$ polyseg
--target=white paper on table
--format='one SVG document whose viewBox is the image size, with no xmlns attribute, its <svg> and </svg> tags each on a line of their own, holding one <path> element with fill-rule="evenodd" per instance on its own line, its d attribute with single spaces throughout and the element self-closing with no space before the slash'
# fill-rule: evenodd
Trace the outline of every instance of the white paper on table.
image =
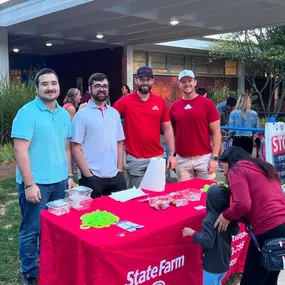
<svg viewBox="0 0 285 285">
<path fill-rule="evenodd" d="M 138 188 L 134 187 L 129 189 L 117 192 L 112 193 L 109 197 L 115 200 L 120 202 L 124 202 L 140 197 L 146 196 L 147 194 L 142 191 L 141 188 Z"/>
</svg>

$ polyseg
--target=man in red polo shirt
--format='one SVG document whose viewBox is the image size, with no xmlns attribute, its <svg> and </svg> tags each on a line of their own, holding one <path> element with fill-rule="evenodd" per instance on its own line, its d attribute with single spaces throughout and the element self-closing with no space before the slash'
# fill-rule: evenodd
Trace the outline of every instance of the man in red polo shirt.
<svg viewBox="0 0 285 285">
<path fill-rule="evenodd" d="M 120 113 L 124 120 L 125 144 L 127 156 L 126 159 L 126 169 L 129 177 L 128 182 L 128 187 L 139 187 L 148 165 L 151 158 L 158 157 L 163 155 L 163 148 L 160 144 L 160 127 L 162 126 L 165 138 L 169 151 L 169 155 L 167 165 L 168 169 L 174 169 L 176 166 L 175 150 L 173 130 L 171 124 L 168 109 L 164 99 L 152 93 L 151 89 L 153 85 L 153 73 L 151 68 L 147 66 L 143 66 L 138 69 L 135 81 L 138 89 L 131 94 L 120 99 L 113 106 Z"/>
<path fill-rule="evenodd" d="M 179 75 L 179 87 L 183 92 L 183 97 L 172 104 L 170 108 L 170 115 L 175 135 L 175 142 L 177 154 L 177 161 L 178 165 L 176 170 L 179 181 L 189 180 L 195 178 L 210 179 L 214 179 L 218 164 L 218 154 L 220 149 L 221 139 L 219 114 L 214 103 L 206 97 L 200 96 L 194 91 L 197 84 L 193 71 L 189 70 L 184 70 Z M 212 137 L 212 147 L 211 144 L 211 135 Z"/>
</svg>

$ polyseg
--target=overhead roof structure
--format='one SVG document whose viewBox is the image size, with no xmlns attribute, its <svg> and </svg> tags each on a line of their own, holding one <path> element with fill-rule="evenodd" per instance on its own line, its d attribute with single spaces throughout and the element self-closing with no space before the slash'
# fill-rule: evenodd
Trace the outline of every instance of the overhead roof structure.
<svg viewBox="0 0 285 285">
<path fill-rule="evenodd" d="M 101 48 L 173 41 L 182 39 L 199 38 L 206 35 L 222 33 L 264 26 L 280 25 L 285 23 L 285 0 L 280 0 L 0 0 L 0 25 L 7 28 L 9 35 L 9 43 L 10 49 L 16 46 L 23 52 L 38 54 L 58 54 Z M 176 20 L 180 23 L 174 26 L 170 25 L 170 20 Z M 46 48 L 46 42 L 52 43 L 52 47 Z M 97 38 L 98 34 L 103 35 L 102 39 Z"/>
</svg>

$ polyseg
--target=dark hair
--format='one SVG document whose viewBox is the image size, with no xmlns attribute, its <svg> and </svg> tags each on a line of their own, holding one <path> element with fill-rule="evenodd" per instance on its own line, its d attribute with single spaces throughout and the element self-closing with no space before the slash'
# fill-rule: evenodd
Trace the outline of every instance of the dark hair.
<svg viewBox="0 0 285 285">
<path fill-rule="evenodd" d="M 127 86 L 129 85 L 123 84 L 122 84 L 121 88 L 125 87 L 130 95 L 131 92 L 129 87 Z"/>
<path fill-rule="evenodd" d="M 102 73 L 95 73 L 93 74 L 92 74 L 88 80 L 88 86 L 91 86 L 92 85 L 94 81 L 100 81 L 98 82 L 105 80 L 106 78 L 109 83 L 109 81 L 106 75 Z"/>
<path fill-rule="evenodd" d="M 196 93 L 203 96 L 207 93 L 208 93 L 208 90 L 204 88 L 197 88 L 196 91 Z"/>
<path fill-rule="evenodd" d="M 234 97 L 229 97 L 226 102 L 226 105 L 231 107 L 235 107 L 237 103 L 237 99 Z"/>
<path fill-rule="evenodd" d="M 79 91 L 80 90 L 76 88 L 72 88 L 70 89 L 69 89 L 63 102 L 64 104 L 68 103 L 72 103 L 75 107 L 75 103 L 74 99 L 76 95 Z"/>
<path fill-rule="evenodd" d="M 48 68 L 44 68 L 42 69 L 37 73 L 35 77 L 36 85 L 38 88 L 39 86 L 39 77 L 46 74 L 54 74 L 56 76 L 57 80 L 59 80 L 58 77 L 57 73 L 53 70 Z"/>
<path fill-rule="evenodd" d="M 262 170 L 264 174 L 268 179 L 280 181 L 280 177 L 274 166 L 265 161 L 258 158 L 254 158 L 247 152 L 241 148 L 240 147 L 232 146 L 223 152 L 223 153 L 219 159 L 221 162 L 225 162 L 228 163 L 229 170 L 232 169 L 235 171 L 234 167 L 237 162 L 242 161 L 247 161 L 251 162 L 255 164 Z"/>
</svg>

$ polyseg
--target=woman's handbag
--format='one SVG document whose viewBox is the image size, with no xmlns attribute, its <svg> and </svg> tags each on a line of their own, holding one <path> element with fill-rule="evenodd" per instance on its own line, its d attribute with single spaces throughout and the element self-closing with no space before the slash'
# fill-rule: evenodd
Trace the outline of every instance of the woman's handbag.
<svg viewBox="0 0 285 285">
<path fill-rule="evenodd" d="M 273 238 L 270 239 L 266 241 L 261 249 L 259 244 L 253 231 L 250 225 L 246 223 L 246 227 L 251 238 L 253 242 L 256 247 L 261 253 L 261 261 L 264 268 L 269 271 L 277 271 L 284 270 L 285 268 L 285 237 Z"/>
</svg>

